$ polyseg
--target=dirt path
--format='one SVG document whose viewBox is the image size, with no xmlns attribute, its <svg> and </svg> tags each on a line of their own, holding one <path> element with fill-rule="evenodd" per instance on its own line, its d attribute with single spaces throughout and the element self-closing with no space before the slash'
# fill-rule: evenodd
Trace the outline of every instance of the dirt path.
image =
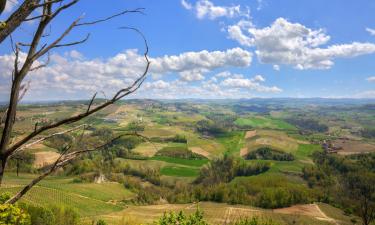
<svg viewBox="0 0 375 225">
<path fill-rule="evenodd" d="M 308 204 L 304 205 L 297 205 L 285 208 L 282 208 L 273 210 L 273 212 L 283 214 L 291 214 L 304 215 L 312 217 L 319 220 L 330 222 L 334 224 L 339 225 L 339 224 L 336 220 L 332 218 L 327 216 L 319 207 L 317 204 Z"/>
<path fill-rule="evenodd" d="M 46 152 L 38 152 L 34 153 L 35 156 L 34 167 L 39 168 L 49 165 L 53 163 L 59 158 L 60 154 L 53 152 L 48 151 Z"/>
</svg>

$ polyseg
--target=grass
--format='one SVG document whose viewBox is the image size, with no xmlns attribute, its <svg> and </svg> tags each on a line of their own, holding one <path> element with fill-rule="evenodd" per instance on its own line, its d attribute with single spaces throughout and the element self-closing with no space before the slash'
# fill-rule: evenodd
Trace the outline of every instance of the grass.
<svg viewBox="0 0 375 225">
<path fill-rule="evenodd" d="M 73 183 L 73 178 L 60 177 L 56 176 L 51 176 L 42 181 L 27 193 L 22 200 L 23 202 L 35 205 L 63 205 L 75 208 L 79 214 L 85 217 L 101 214 L 105 214 L 122 210 L 124 205 L 116 203 L 126 199 L 132 198 L 135 195 L 118 183 L 105 183 L 101 184 L 87 183 Z M 4 184 L 0 191 L 1 192 L 9 192 L 14 194 L 21 189 L 23 185 L 27 184 L 36 175 L 22 174 L 18 178 L 13 174 L 8 173 L 4 180 Z"/>
<path fill-rule="evenodd" d="M 161 161 L 169 163 L 178 164 L 188 166 L 196 167 L 200 167 L 209 162 L 209 160 L 205 159 L 194 159 L 196 160 L 186 159 L 176 158 L 164 156 L 155 156 L 151 158 L 150 159 L 150 160 L 154 160 Z"/>
<path fill-rule="evenodd" d="M 226 224 L 229 222 L 233 222 L 239 219 L 249 217 L 258 217 L 264 219 L 271 220 L 281 225 L 290 225 L 294 224 L 305 225 L 330 225 L 330 223 L 313 218 L 314 217 L 306 216 L 287 214 L 281 214 L 275 213 L 270 210 L 265 210 L 252 207 L 209 202 L 200 202 L 199 206 L 195 204 L 177 204 L 159 205 L 137 206 L 129 206 L 126 210 L 108 215 L 97 216 L 102 219 L 103 219 L 110 224 L 118 225 L 123 224 L 130 224 L 134 225 L 145 224 L 151 224 L 166 212 L 171 211 L 178 212 L 181 210 L 188 214 L 194 213 L 198 206 L 200 210 L 202 210 L 206 221 L 211 225 L 222 224 Z M 123 223 L 123 221 L 132 221 L 129 223 Z"/>
<path fill-rule="evenodd" d="M 278 119 L 270 117 L 252 116 L 252 117 L 239 118 L 234 122 L 237 126 L 244 127 L 262 128 L 263 129 L 267 128 L 269 129 L 290 130 L 296 130 L 296 127 L 280 119 Z"/>
<path fill-rule="evenodd" d="M 219 142 L 220 143 L 225 147 L 226 151 L 227 152 L 231 154 L 239 153 L 240 150 L 244 144 L 244 138 L 245 132 L 243 131 L 233 131 L 225 134 L 221 135 L 216 138 Z"/>
<path fill-rule="evenodd" d="M 266 130 L 257 130 L 257 132 L 256 136 L 246 140 L 246 146 L 251 152 L 251 150 L 255 150 L 261 147 L 267 146 L 275 149 L 291 153 L 297 151 L 298 147 L 298 140 L 296 140 L 288 136 L 283 132 L 282 131 Z"/>
<path fill-rule="evenodd" d="M 183 167 L 169 166 L 165 166 L 167 167 L 163 167 L 160 171 L 161 174 L 167 176 L 186 177 L 195 177 L 199 175 L 199 168 Z"/>
</svg>

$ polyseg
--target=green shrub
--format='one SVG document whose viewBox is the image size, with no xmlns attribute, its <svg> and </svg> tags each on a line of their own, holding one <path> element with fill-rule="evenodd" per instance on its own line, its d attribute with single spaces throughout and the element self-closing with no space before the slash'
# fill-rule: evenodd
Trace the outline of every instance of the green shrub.
<svg viewBox="0 0 375 225">
<path fill-rule="evenodd" d="M 51 208 L 55 218 L 55 224 L 53 225 L 78 225 L 79 223 L 79 214 L 72 208 L 64 206 L 55 206 Z"/>
<path fill-rule="evenodd" d="M 248 159 L 260 159 L 267 160 L 286 161 L 292 161 L 294 160 L 294 156 L 290 153 L 288 153 L 284 152 L 269 148 L 270 147 L 262 147 L 258 149 L 247 154 L 245 158 Z"/>
<path fill-rule="evenodd" d="M 51 209 L 49 209 L 45 207 L 41 207 L 29 205 L 28 204 L 25 208 L 26 211 L 30 214 L 31 222 L 32 225 L 55 225 L 55 217 Z"/>
<path fill-rule="evenodd" d="M 248 218 L 242 219 L 231 224 L 232 225 L 278 225 L 274 222 L 271 221 L 273 220 L 263 220 L 256 217 L 252 217 L 254 218 Z"/>
<path fill-rule="evenodd" d="M 101 219 L 97 221 L 96 225 L 107 225 L 107 224 L 103 219 L 102 221 Z"/>
<path fill-rule="evenodd" d="M 11 197 L 9 193 L 4 193 L 0 194 L 0 225 L 29 225 L 31 224 L 30 219 L 30 215 L 23 209 L 18 206 L 18 204 L 5 204 L 6 201 Z"/>
<path fill-rule="evenodd" d="M 156 153 L 156 156 L 164 156 L 176 158 L 189 159 L 206 159 L 205 157 L 196 153 L 195 153 L 188 149 L 186 145 L 182 146 L 173 146 L 165 147 L 160 150 Z"/>
<path fill-rule="evenodd" d="M 208 223 L 204 220 L 203 216 L 203 212 L 202 212 L 198 209 L 196 212 L 188 216 L 187 216 L 181 211 L 178 213 L 171 212 L 167 213 L 163 213 L 165 214 L 154 224 L 159 225 L 208 225 Z"/>
</svg>

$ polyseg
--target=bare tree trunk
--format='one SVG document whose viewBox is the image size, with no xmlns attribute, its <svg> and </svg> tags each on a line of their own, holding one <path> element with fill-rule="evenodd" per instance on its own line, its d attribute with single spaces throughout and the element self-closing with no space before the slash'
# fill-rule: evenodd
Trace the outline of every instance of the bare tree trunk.
<svg viewBox="0 0 375 225">
<path fill-rule="evenodd" d="M 21 80 L 17 79 L 13 82 L 12 87 L 9 106 L 8 109 L 2 136 L 0 146 L 0 158 L 1 162 L 0 175 L 0 186 L 1 186 L 5 169 L 6 163 L 9 155 L 7 151 L 7 147 L 10 139 L 13 126 L 15 119 L 18 101 L 19 90 L 20 88 Z"/>
<path fill-rule="evenodd" d="M 7 156 L 3 155 L 0 156 L 0 162 L 1 160 L 0 165 L 0 186 L 1 188 L 4 173 L 5 171 L 7 160 Z"/>
</svg>

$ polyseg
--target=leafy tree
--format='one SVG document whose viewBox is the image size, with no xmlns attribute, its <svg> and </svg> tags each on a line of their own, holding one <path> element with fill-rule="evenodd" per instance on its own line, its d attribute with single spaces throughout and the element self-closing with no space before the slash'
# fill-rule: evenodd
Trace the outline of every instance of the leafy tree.
<svg viewBox="0 0 375 225">
<path fill-rule="evenodd" d="M 353 199 L 358 202 L 355 206 L 355 208 L 362 220 L 363 225 L 368 225 L 375 221 L 375 174 L 368 172 L 362 172 L 358 173 L 351 173 L 343 177 L 344 181 L 344 189 L 351 199 Z"/>
<path fill-rule="evenodd" d="M 278 225 L 270 220 L 262 220 L 256 217 L 252 217 L 254 218 L 248 218 L 242 219 L 231 224 L 232 225 Z"/>
<path fill-rule="evenodd" d="M 163 213 L 165 214 L 154 224 L 159 225 L 208 225 L 208 223 L 204 220 L 203 216 L 203 212 L 198 209 L 194 213 L 188 216 L 186 215 L 181 211 L 178 213 L 171 212 L 167 213 Z"/>
<path fill-rule="evenodd" d="M 130 122 L 127 126 L 127 130 L 134 132 L 140 132 L 144 131 L 145 127 L 145 124 L 143 122 L 139 121 L 134 121 Z"/>
<path fill-rule="evenodd" d="M 0 195 L 0 225 L 30 225 L 30 218 L 29 214 L 22 209 L 16 204 L 12 205 L 13 204 L 5 204 L 5 203 L 10 197 L 9 193 L 4 193 Z"/>
</svg>

